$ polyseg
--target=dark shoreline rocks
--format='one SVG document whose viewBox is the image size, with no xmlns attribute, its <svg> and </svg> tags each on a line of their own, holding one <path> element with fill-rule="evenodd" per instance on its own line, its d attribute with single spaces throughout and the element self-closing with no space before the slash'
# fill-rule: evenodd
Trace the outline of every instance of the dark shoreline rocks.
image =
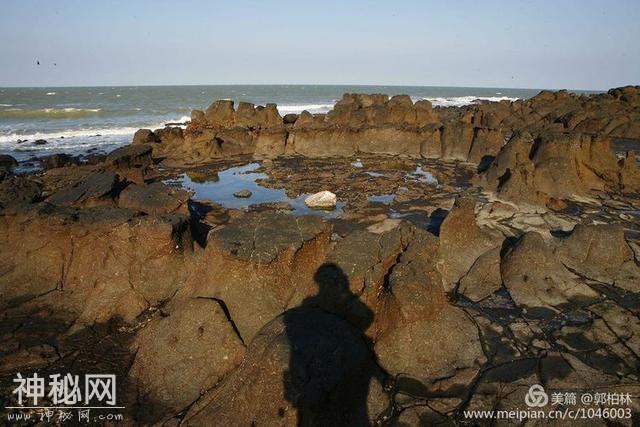
<svg viewBox="0 0 640 427">
<path fill-rule="evenodd" d="M 553 92 L 544 91 L 529 100 L 483 104 L 457 108 L 433 108 L 427 100 L 414 102 L 407 96 L 345 94 L 329 113 L 313 115 L 305 111 L 296 117 L 281 118 L 273 103 L 264 107 L 242 102 L 235 108 L 232 100 L 216 101 L 204 112 L 195 110 L 186 129 L 168 127 L 154 132 L 144 129 L 138 131 L 133 144 L 153 144 L 153 155 L 167 165 L 181 166 L 202 164 L 216 159 L 249 156 L 259 159 L 283 156 L 326 157 L 350 157 L 356 155 L 390 155 L 476 163 L 485 173 L 477 182 L 485 190 L 507 200 L 545 205 L 575 195 L 584 195 L 594 190 L 633 193 L 640 191 L 640 174 L 632 151 L 616 164 L 609 137 L 640 139 L 640 130 L 635 124 L 640 118 L 637 112 L 640 87 L 624 87 L 600 95 L 576 96 L 565 91 Z M 553 185 L 561 178 L 570 181 L 561 186 Z"/>
<path fill-rule="evenodd" d="M 530 100 L 447 109 L 401 96 L 346 94 L 330 113 L 279 117 L 276 107 L 218 101 L 205 111 L 194 111 L 186 129 L 139 130 L 132 145 L 117 149 L 96 165 L 78 164 L 62 155 L 50 158 L 51 169 L 17 176 L 10 158 L 0 176 L 0 334 L 9 347 L 0 353 L 0 394 L 9 401 L 14 372 L 64 373 L 67 368 L 118 373 L 118 399 L 131 424 L 263 424 L 410 425 L 463 421 L 464 410 L 519 409 L 531 384 L 542 384 L 548 394 L 587 390 L 639 394 L 640 314 L 640 183 L 634 154 L 615 157 L 607 135 L 635 137 L 639 88 L 627 87 L 584 98 L 564 92 L 543 92 Z M 262 157 L 260 186 L 281 189 L 292 199 L 330 189 L 345 206 L 338 217 L 298 216 L 276 203 L 233 209 L 200 198 L 176 185 L 183 173 L 200 186 L 215 182 L 220 171 L 253 161 Z M 84 347 L 106 350 L 87 358 L 78 337 Z M 629 407 L 637 418 L 640 406 L 635 400 Z M 390 197 L 389 205 L 372 201 Z"/>
<path fill-rule="evenodd" d="M 398 95 L 390 98 L 385 95 L 346 94 L 327 114 L 311 114 L 307 112 L 282 118 L 273 103 L 263 107 L 241 102 L 235 110 L 233 101 L 216 101 L 204 112 L 195 110 L 185 132 L 180 128 L 167 128 L 153 132 L 147 129 L 139 130 L 134 139 L 134 144 L 147 143 L 157 144 L 156 154 L 176 164 L 197 163 L 243 154 L 254 154 L 259 157 L 273 157 L 282 155 L 325 156 L 350 156 L 357 153 L 390 154 L 479 162 L 483 156 L 495 156 L 505 138 L 515 131 L 570 133 L 640 139 L 637 106 L 640 90 L 637 86 L 611 90 L 607 95 L 577 96 L 564 91 L 554 92 L 544 91 L 529 100 L 510 102 L 490 103 L 457 108 L 432 108 L 428 101 L 422 100 L 414 103 L 407 95 Z M 270 140 L 268 148 L 262 146 L 264 137 Z"/>
</svg>

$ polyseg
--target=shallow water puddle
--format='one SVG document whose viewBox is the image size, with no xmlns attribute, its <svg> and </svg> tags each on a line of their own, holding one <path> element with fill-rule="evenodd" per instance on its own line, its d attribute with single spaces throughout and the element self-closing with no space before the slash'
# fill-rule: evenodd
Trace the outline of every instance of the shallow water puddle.
<svg viewBox="0 0 640 427">
<path fill-rule="evenodd" d="M 370 171 L 366 171 L 368 172 L 364 172 L 368 175 L 375 178 L 379 177 L 383 177 L 386 175 L 383 173 L 376 172 Z"/>
<path fill-rule="evenodd" d="M 429 171 L 423 170 L 422 166 L 418 164 L 415 171 L 406 175 L 409 177 L 421 182 L 425 182 L 425 183 L 437 185 L 439 181 Z"/>
<path fill-rule="evenodd" d="M 250 163 L 245 165 L 226 169 L 213 176 L 195 180 L 187 174 L 183 174 L 176 180 L 168 181 L 170 183 L 179 185 L 194 192 L 194 199 L 205 199 L 219 204 L 226 208 L 235 209 L 240 209 L 255 205 L 283 202 L 288 203 L 292 208 L 291 213 L 295 215 L 316 215 L 328 218 L 335 218 L 340 216 L 346 203 L 339 200 L 334 210 L 327 210 L 313 209 L 306 206 L 304 201 L 308 194 L 304 194 L 294 198 L 288 197 L 284 189 L 267 188 L 260 185 L 255 181 L 268 178 L 267 174 L 255 171 L 260 167 L 260 163 Z M 233 194 L 241 190 L 250 190 L 252 194 L 249 198 L 238 198 Z"/>
<path fill-rule="evenodd" d="M 376 195 L 370 196 L 367 198 L 369 202 L 388 204 L 392 204 L 394 202 L 396 195 L 394 194 L 384 194 L 380 195 Z"/>
</svg>

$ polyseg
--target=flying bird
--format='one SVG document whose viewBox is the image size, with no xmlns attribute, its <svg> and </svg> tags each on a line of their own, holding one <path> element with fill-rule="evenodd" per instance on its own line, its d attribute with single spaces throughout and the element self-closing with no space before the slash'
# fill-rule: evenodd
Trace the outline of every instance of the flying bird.
<svg viewBox="0 0 640 427">
<path fill-rule="evenodd" d="M 40 63 L 41 62 L 37 61 L 37 65 L 40 65 Z"/>
</svg>

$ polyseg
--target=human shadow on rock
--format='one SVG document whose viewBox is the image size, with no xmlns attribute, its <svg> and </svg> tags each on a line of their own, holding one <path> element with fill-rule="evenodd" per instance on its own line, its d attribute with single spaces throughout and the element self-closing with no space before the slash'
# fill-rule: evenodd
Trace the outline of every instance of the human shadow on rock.
<svg viewBox="0 0 640 427">
<path fill-rule="evenodd" d="M 283 373 L 285 399 L 296 409 L 298 425 L 303 426 L 326 425 L 338 425 L 361 426 L 370 425 L 367 404 L 370 383 L 373 378 L 382 376 L 375 362 L 370 343 L 363 333 L 373 323 L 374 313 L 349 289 L 349 281 L 345 273 L 336 264 L 324 264 L 315 272 L 314 279 L 318 287 L 318 293 L 303 300 L 299 306 L 284 313 L 283 317 L 287 338 L 291 347 L 288 370 Z"/>
</svg>

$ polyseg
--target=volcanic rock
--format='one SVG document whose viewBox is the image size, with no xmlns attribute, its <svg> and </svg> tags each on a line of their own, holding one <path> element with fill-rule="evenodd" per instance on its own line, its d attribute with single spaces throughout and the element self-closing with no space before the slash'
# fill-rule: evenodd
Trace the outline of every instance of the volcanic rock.
<svg viewBox="0 0 640 427">
<path fill-rule="evenodd" d="M 9 155 L 0 155 L 0 170 L 8 171 L 9 172 L 13 172 L 14 170 L 18 165 L 18 164 L 17 160 L 13 157 Z"/>
<path fill-rule="evenodd" d="M 587 226 L 578 224 L 569 236 L 559 241 L 557 255 L 564 265 L 576 272 L 591 279 L 611 284 L 634 293 L 640 291 L 640 268 L 635 261 L 633 253 L 625 240 L 623 227 L 619 225 L 607 225 Z"/>
<path fill-rule="evenodd" d="M 150 214 L 178 213 L 188 214 L 188 210 L 187 203 L 190 196 L 189 192 L 182 189 L 170 187 L 160 182 L 156 182 L 148 185 L 140 185 L 132 184 L 126 187 L 120 194 L 118 200 L 118 206 L 120 207 Z"/>
<path fill-rule="evenodd" d="M 290 113 L 288 114 L 286 114 L 283 118 L 283 122 L 286 124 L 294 124 L 298 118 L 298 114 Z"/>
<path fill-rule="evenodd" d="M 192 299 L 179 306 L 163 308 L 164 316 L 159 316 L 152 320 L 136 337 L 136 357 L 129 374 L 138 389 L 139 419 L 149 422 L 158 421 L 164 415 L 178 412 L 199 398 L 202 392 L 213 387 L 232 370 L 241 363 L 245 349 L 242 342 L 227 319 L 223 307 L 214 299 Z"/>
<path fill-rule="evenodd" d="M 109 153 L 105 161 L 109 165 L 117 169 L 145 168 L 153 163 L 151 155 L 153 148 L 149 145 L 129 145 L 117 149 Z"/>
<path fill-rule="evenodd" d="M 160 142 L 160 140 L 154 133 L 154 132 L 149 129 L 140 129 L 136 131 L 133 137 L 132 144 L 136 145 L 139 144 L 150 144 Z"/>
<path fill-rule="evenodd" d="M 80 158 L 76 156 L 72 156 L 64 153 L 60 153 L 42 157 L 39 159 L 45 169 L 51 169 L 70 166 L 79 165 L 80 163 Z"/>
<path fill-rule="evenodd" d="M 153 164 L 152 153 L 152 146 L 141 144 L 139 145 L 130 145 L 119 148 L 108 154 L 105 160 L 105 165 L 130 181 L 140 184 L 144 183 L 149 171 L 150 166 Z"/>
<path fill-rule="evenodd" d="M 502 245 L 503 237 L 481 229 L 475 222 L 475 204 L 472 200 L 464 199 L 458 199 L 440 227 L 440 269 L 444 287 L 446 291 L 453 290 L 458 282 L 472 267 L 478 258 L 486 252 Z"/>
<path fill-rule="evenodd" d="M 6 243 L 0 248 L 1 270 L 5 272 L 0 279 L 0 305 L 5 306 L 36 298 L 44 302 L 48 300 L 62 312 L 72 312 L 81 323 L 92 324 L 118 317 L 130 322 L 152 304 L 156 304 L 172 295 L 184 280 L 186 259 L 193 247 L 186 218 L 175 215 L 158 216 L 154 215 L 140 216 L 129 210 L 106 207 L 79 209 L 42 204 L 36 204 L 10 215 L 0 215 L 1 240 Z"/>
<path fill-rule="evenodd" d="M 0 179 L 0 207 L 5 207 L 16 204 L 27 203 L 32 203 L 36 201 L 40 198 L 42 192 L 40 184 L 28 178 L 12 175 L 6 175 Z"/>
<path fill-rule="evenodd" d="M 554 252 L 553 247 L 545 242 L 540 234 L 532 231 L 523 235 L 517 244 L 504 256 L 501 266 L 502 279 L 510 295 L 517 304 L 534 310 L 538 309 L 558 311 L 569 303 L 580 305 L 589 303 L 599 295 L 582 282 L 579 277 L 567 270 Z"/>
<path fill-rule="evenodd" d="M 533 139 L 530 134 L 520 133 L 514 136 L 500 151 L 488 170 L 482 174 L 478 181 L 481 186 L 502 198 L 520 203 L 531 204 L 549 204 L 555 199 L 567 199 L 579 195 L 585 195 L 594 190 L 604 191 L 625 192 L 638 191 L 640 183 L 636 165 L 629 163 L 618 164 L 610 148 L 608 140 L 596 137 L 546 134 Z"/>
<path fill-rule="evenodd" d="M 266 323 L 288 308 L 294 307 L 304 298 L 315 293 L 317 286 L 314 281 L 314 273 L 324 260 L 329 247 L 330 225 L 317 217 L 292 217 L 287 214 L 271 214 L 249 213 L 231 220 L 228 225 L 214 230 L 210 233 L 202 260 L 191 276 L 179 297 L 192 297 L 215 298 L 224 301 L 244 341 L 249 342 Z"/>
<path fill-rule="evenodd" d="M 89 207 L 103 205 L 112 205 L 115 198 L 123 186 L 121 179 L 116 173 L 109 171 L 100 171 L 91 174 L 74 185 L 63 189 L 55 193 L 48 198 L 47 202 L 55 205 L 64 206 L 80 206 Z"/>
<path fill-rule="evenodd" d="M 502 281 L 500 271 L 500 265 L 501 259 L 500 257 L 501 247 L 496 247 L 479 256 L 475 261 L 468 271 L 460 281 L 458 292 L 464 295 L 472 301 L 479 301 L 489 296 L 502 287 Z"/>
<path fill-rule="evenodd" d="M 361 426 L 370 425 L 377 414 L 369 414 L 367 409 L 376 406 L 376 396 L 369 390 L 376 390 L 370 383 L 381 382 L 382 374 L 376 366 L 364 339 L 355 328 L 337 316 L 315 309 L 303 307 L 287 311 L 263 327 L 256 335 L 247 349 L 245 358 L 239 368 L 229 375 L 222 385 L 208 392 L 190 408 L 185 417 L 185 422 L 191 425 L 206 424 L 210 420 L 225 420 L 227 424 L 244 425 L 256 424 L 261 425 L 279 424 L 290 425 L 350 425 Z"/>
</svg>

